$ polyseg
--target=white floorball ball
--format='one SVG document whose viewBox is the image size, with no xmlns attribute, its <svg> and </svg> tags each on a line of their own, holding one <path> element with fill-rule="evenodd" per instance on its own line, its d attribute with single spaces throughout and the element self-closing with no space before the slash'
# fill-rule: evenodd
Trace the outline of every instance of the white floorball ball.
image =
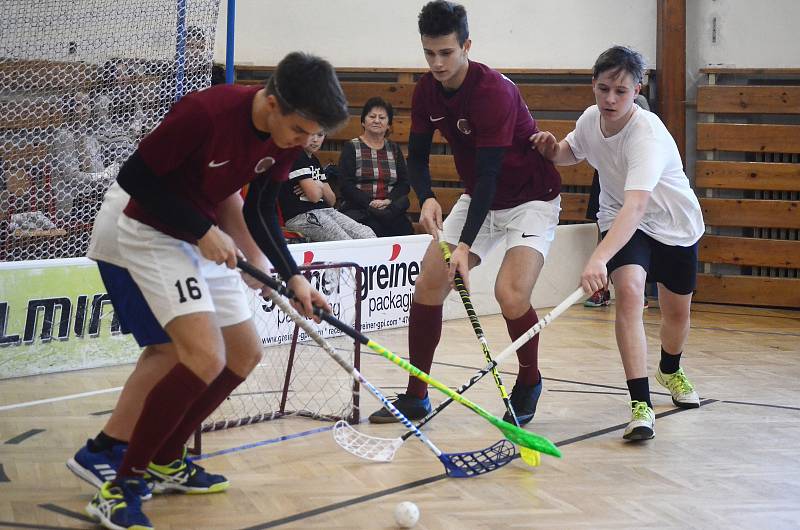
<svg viewBox="0 0 800 530">
<path fill-rule="evenodd" d="M 418 507 L 412 502 L 404 501 L 397 505 L 394 512 L 395 519 L 401 528 L 412 528 L 418 522 L 420 514 Z"/>
</svg>

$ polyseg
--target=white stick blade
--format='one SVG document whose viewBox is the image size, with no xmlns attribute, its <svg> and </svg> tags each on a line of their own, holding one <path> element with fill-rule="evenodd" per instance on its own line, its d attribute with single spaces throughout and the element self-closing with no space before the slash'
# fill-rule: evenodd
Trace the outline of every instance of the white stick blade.
<svg viewBox="0 0 800 530">
<path fill-rule="evenodd" d="M 360 458 L 373 461 L 382 462 L 388 462 L 392 461 L 396 452 L 403 443 L 403 439 L 398 437 L 392 439 L 375 437 L 359 432 L 344 420 L 340 420 L 334 425 L 333 434 L 334 439 L 338 445 L 350 453 Z"/>
</svg>

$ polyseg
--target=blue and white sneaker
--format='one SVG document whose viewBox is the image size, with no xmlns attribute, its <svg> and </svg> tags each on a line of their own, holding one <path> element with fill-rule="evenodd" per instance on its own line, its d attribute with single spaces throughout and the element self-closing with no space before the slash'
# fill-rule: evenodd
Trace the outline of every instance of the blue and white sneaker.
<svg viewBox="0 0 800 530">
<path fill-rule="evenodd" d="M 520 382 L 516 382 L 509 397 L 513 409 L 520 426 L 524 426 L 532 420 L 535 414 L 538 402 L 541 395 L 543 385 L 540 373 L 540 382 L 535 385 L 526 385 Z M 506 411 L 502 419 L 509 423 L 514 424 L 514 418 Z"/>
<path fill-rule="evenodd" d="M 424 398 L 419 398 L 404 393 L 400 393 L 394 398 L 390 400 L 394 407 L 411 421 L 416 421 L 425 417 L 432 409 L 430 401 L 427 392 Z M 387 408 L 381 408 L 369 416 L 369 422 L 375 424 L 394 423 L 399 421 Z"/>
<path fill-rule="evenodd" d="M 202 467 L 187 459 L 187 452 L 184 447 L 183 457 L 167 465 L 150 464 L 147 469 L 147 479 L 155 493 L 178 492 L 188 494 L 201 494 L 222 492 L 228 489 L 231 483 L 222 475 L 209 473 Z"/>
<path fill-rule="evenodd" d="M 101 451 L 90 451 L 90 445 L 94 442 L 90 439 L 87 444 L 80 448 L 73 457 L 66 462 L 66 466 L 79 478 L 99 489 L 104 483 L 113 481 L 121 464 L 128 444 L 118 444 L 107 450 Z M 148 500 L 153 496 L 149 487 L 142 496 L 142 500 Z"/>
<path fill-rule="evenodd" d="M 108 450 L 95 452 L 90 450 L 90 445 L 94 442 L 90 439 L 87 444 L 80 448 L 73 457 L 68 460 L 66 465 L 75 475 L 97 488 L 101 487 L 105 482 L 113 481 L 116 477 L 116 473 L 122 461 L 127 448 L 127 444 L 117 444 Z"/>
<path fill-rule="evenodd" d="M 141 508 L 141 497 L 149 488 L 143 479 L 125 479 L 119 484 L 105 482 L 86 508 L 87 513 L 104 527 L 113 530 L 153 530 L 153 526 Z"/>
</svg>

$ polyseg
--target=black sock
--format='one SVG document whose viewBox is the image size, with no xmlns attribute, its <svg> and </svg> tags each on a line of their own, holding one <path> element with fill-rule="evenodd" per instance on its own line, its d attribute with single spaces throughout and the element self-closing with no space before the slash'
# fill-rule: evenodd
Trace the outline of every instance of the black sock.
<svg viewBox="0 0 800 530">
<path fill-rule="evenodd" d="M 673 374 L 679 370 L 680 366 L 680 360 L 682 352 L 675 354 L 671 354 L 665 351 L 662 346 L 661 351 L 660 368 L 662 373 L 667 374 Z"/>
<path fill-rule="evenodd" d="M 100 431 L 98 435 L 93 439 L 89 445 L 90 451 L 95 452 L 110 450 L 113 446 L 121 444 L 127 444 L 127 442 L 109 436 L 102 431 Z"/>
<path fill-rule="evenodd" d="M 645 402 L 652 409 L 652 404 L 650 398 L 649 385 L 647 376 L 642 378 L 632 379 L 626 381 L 632 401 L 636 401 Z"/>
</svg>

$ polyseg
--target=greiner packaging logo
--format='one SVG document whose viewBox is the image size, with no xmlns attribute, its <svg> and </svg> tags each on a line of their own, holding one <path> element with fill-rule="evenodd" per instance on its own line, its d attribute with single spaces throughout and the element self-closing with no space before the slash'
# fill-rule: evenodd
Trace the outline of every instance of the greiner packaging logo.
<svg viewBox="0 0 800 530">
<path fill-rule="evenodd" d="M 395 238 L 376 238 L 376 239 L 291 245 L 289 249 L 297 262 L 307 264 L 320 262 L 329 263 L 357 263 L 361 272 L 359 297 L 361 301 L 360 321 L 362 331 L 377 330 L 407 325 L 410 306 L 417 278 L 420 272 L 420 264 L 430 241 L 430 236 L 414 235 Z M 349 305 L 343 302 L 348 298 L 343 284 L 340 297 L 343 301 L 341 311 L 347 315 Z"/>
<path fill-rule="evenodd" d="M 402 252 L 402 246 L 396 242 L 392 247 L 388 262 L 363 267 L 362 288 L 361 296 L 363 301 L 367 303 L 367 313 L 369 317 L 376 313 L 390 312 L 394 313 L 401 312 L 405 314 L 398 316 L 397 322 L 385 323 L 381 327 L 406 323 L 415 284 L 420 268 L 420 261 L 412 260 L 408 261 L 398 260 Z"/>
</svg>

